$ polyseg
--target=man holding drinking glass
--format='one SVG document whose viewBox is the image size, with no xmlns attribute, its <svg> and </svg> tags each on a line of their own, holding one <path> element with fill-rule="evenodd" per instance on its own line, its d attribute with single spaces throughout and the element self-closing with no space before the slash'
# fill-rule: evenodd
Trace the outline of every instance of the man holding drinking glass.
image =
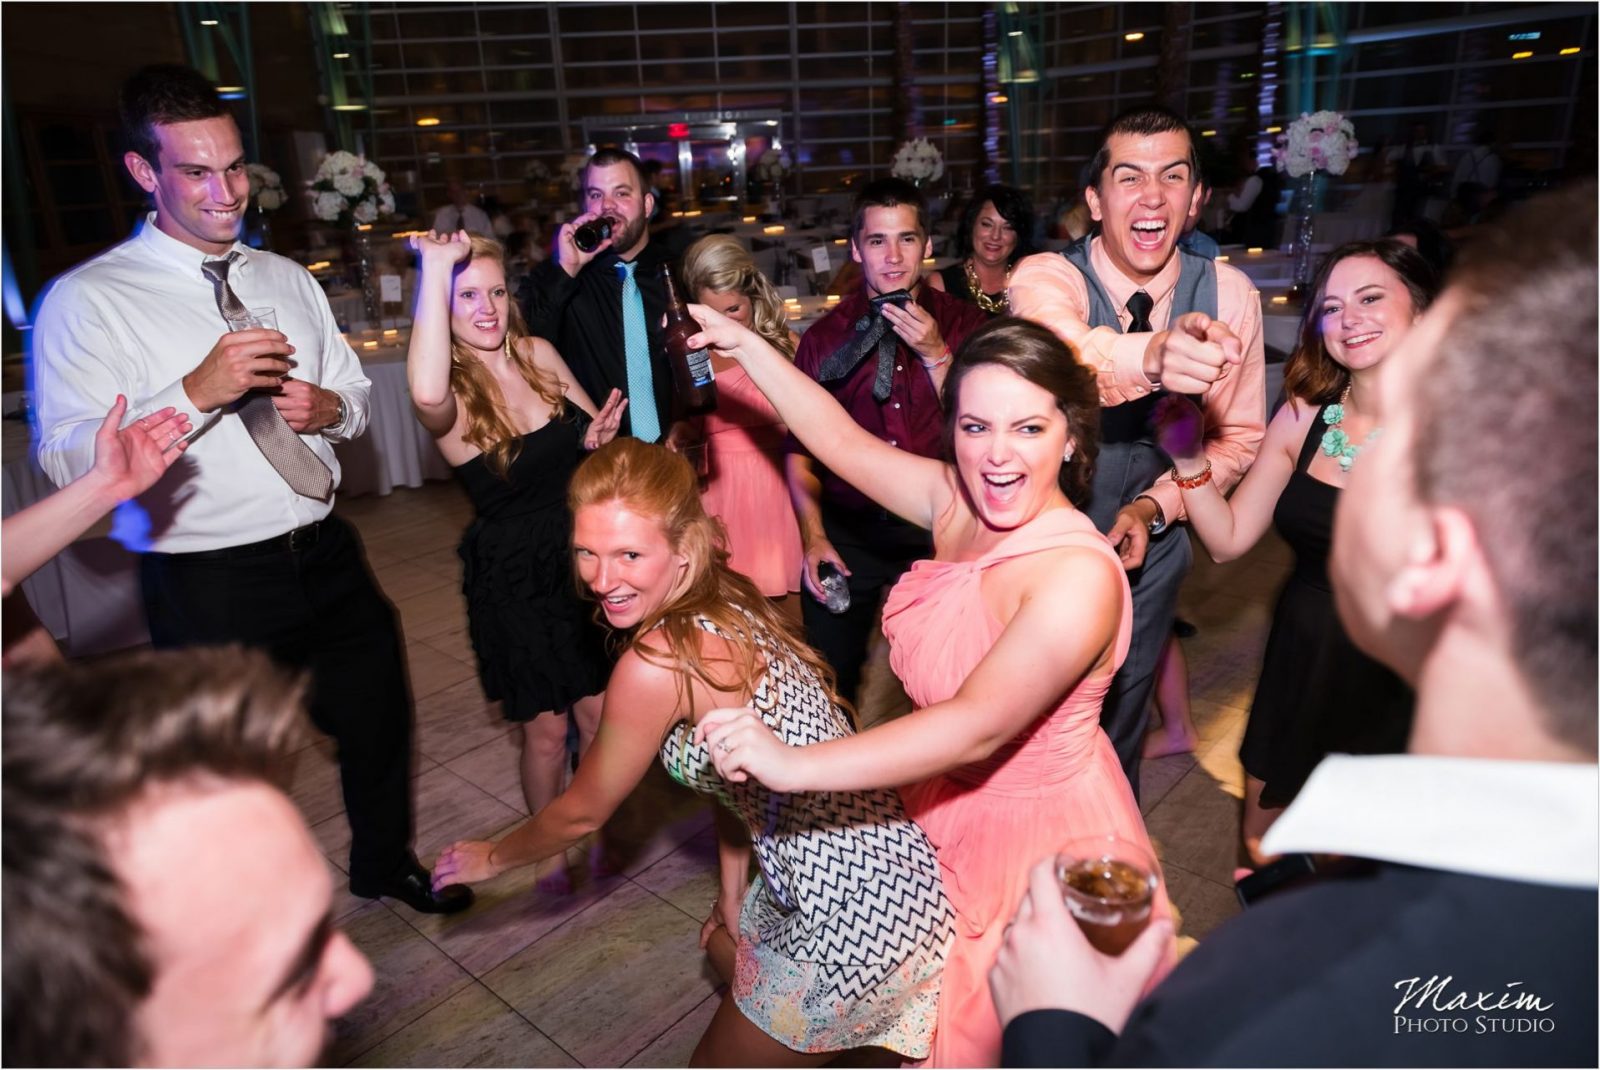
<svg viewBox="0 0 1600 1070">
<path fill-rule="evenodd" d="M 249 193 L 239 129 L 210 82 L 188 68 L 160 65 L 137 72 L 122 88 L 128 172 L 154 199 L 155 210 L 132 238 L 56 279 L 37 310 L 33 356 L 41 467 L 63 485 L 92 465 L 94 430 L 117 393 L 129 397 L 131 419 L 171 405 L 196 428 L 186 453 L 150 490 L 119 508 L 112 534 L 141 556 L 141 576 L 152 641 L 159 648 L 233 642 L 266 647 L 280 662 L 311 671 L 311 717 L 338 745 L 343 791 L 351 827 L 350 886 L 354 895 L 398 897 L 419 911 L 449 912 L 469 906 L 472 894 L 459 886 L 435 894 L 410 849 L 409 764 L 412 714 L 395 615 L 367 572 L 355 532 L 329 513 L 340 470 L 331 445 L 365 431 L 369 383 L 313 278 L 297 263 L 237 242 Z"/>
</svg>

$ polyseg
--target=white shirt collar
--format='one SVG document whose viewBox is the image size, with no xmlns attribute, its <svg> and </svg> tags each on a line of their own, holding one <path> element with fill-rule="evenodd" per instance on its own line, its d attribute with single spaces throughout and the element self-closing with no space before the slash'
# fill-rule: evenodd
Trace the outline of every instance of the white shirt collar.
<svg viewBox="0 0 1600 1070">
<path fill-rule="evenodd" d="M 135 238 L 158 260 L 195 277 L 205 279 L 199 267 L 203 262 L 221 258 L 217 255 L 204 252 L 165 233 L 156 225 L 156 212 L 148 212 Z M 230 250 L 242 253 L 245 258 L 234 266 L 237 270 L 248 266 L 251 248 L 236 240 Z"/>
<path fill-rule="evenodd" d="M 1272 827 L 1261 846 L 1266 853 L 1304 852 L 1341 854 L 1426 868 L 1541 884 L 1589 888 L 1597 885 L 1597 790 L 1600 786 L 1600 768 L 1593 764 L 1472 759 L 1414 755 L 1358 756 L 1330 755 L 1317 767 L 1297 798 Z"/>
</svg>

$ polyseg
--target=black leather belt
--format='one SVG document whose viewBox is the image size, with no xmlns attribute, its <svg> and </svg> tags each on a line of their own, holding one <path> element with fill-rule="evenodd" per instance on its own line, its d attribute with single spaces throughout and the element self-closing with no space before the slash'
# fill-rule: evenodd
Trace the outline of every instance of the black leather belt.
<svg viewBox="0 0 1600 1070">
<path fill-rule="evenodd" d="M 310 524 L 270 538 L 253 543 L 204 551 L 156 554 L 160 556 L 195 561 L 228 559 L 263 555 L 272 553 L 299 552 L 314 546 L 318 541 L 324 521 Z"/>
</svg>

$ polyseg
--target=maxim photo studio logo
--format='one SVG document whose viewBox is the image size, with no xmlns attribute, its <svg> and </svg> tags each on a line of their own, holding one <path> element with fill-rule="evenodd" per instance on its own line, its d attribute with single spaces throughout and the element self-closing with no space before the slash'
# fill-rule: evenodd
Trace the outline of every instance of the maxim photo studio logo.
<svg viewBox="0 0 1600 1070">
<path fill-rule="evenodd" d="M 1556 1021 L 1546 1013 L 1555 1005 L 1527 989 L 1521 980 L 1508 981 L 1499 990 L 1475 991 L 1456 985 L 1454 975 L 1434 976 L 1424 982 L 1419 976 L 1397 981 L 1394 986 L 1400 997 L 1393 1010 L 1393 1033 L 1455 1033 L 1470 1034 L 1509 1033 L 1554 1033 Z"/>
</svg>

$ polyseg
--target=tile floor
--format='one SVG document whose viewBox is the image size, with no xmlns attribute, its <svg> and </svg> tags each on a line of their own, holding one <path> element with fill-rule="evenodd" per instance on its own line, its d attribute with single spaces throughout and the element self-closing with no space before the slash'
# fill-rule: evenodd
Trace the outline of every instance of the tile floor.
<svg viewBox="0 0 1600 1070">
<path fill-rule="evenodd" d="M 475 908 L 452 918 L 421 915 L 398 903 L 354 898 L 341 883 L 335 906 L 340 922 L 372 961 L 378 978 L 373 995 L 338 1025 L 327 1059 L 334 1066 L 683 1066 L 720 999 L 717 983 L 696 944 L 700 925 L 715 890 L 715 843 L 708 806 L 655 769 L 608 827 L 616 871 L 592 874 L 582 844 L 568 856 L 575 890 L 559 897 L 536 889 L 532 871 L 515 872 L 480 887 Z M 514 735 L 480 693 L 468 638 L 455 547 L 471 511 L 455 484 L 435 483 L 383 497 L 341 501 L 337 511 L 361 530 L 370 564 L 402 617 L 416 709 L 416 849 L 426 864 L 455 838 L 495 836 L 524 818 Z M 1142 803 L 1188 938 L 1200 938 L 1236 910 L 1230 885 L 1242 784 L 1236 753 L 1270 615 L 1271 599 L 1289 564 L 1283 544 L 1270 539 L 1243 561 L 1219 568 L 1199 554 L 1181 609 L 1201 630 L 1187 643 L 1199 752 L 1145 763 Z M 349 840 L 330 743 L 319 740 L 299 752 L 292 793 L 338 873 Z M 867 720 L 907 708 L 878 648 L 861 705 Z"/>
</svg>

